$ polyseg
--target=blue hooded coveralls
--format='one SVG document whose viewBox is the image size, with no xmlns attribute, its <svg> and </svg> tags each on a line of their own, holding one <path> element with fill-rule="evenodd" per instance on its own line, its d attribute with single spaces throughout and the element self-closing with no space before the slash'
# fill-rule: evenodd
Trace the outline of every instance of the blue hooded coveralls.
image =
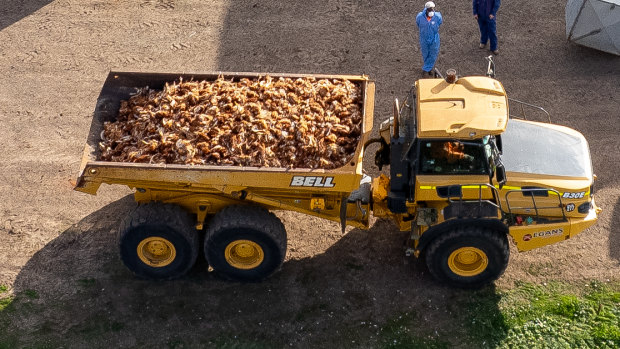
<svg viewBox="0 0 620 349">
<path fill-rule="evenodd" d="M 490 41 L 490 51 L 497 51 L 496 19 L 495 21 L 496 14 L 500 6 L 501 0 L 473 0 L 473 14 L 478 16 L 478 22 L 481 35 L 480 42 L 481 44 L 486 45 L 487 41 Z M 489 19 L 489 15 L 493 15 L 493 19 Z"/>
<path fill-rule="evenodd" d="M 416 23 L 419 29 L 419 35 L 421 51 L 424 63 L 423 70 L 426 72 L 430 72 L 434 66 L 439 53 L 440 43 L 439 28 L 443 21 L 440 12 L 436 12 L 429 22 L 426 17 L 426 8 L 416 16 Z"/>
</svg>

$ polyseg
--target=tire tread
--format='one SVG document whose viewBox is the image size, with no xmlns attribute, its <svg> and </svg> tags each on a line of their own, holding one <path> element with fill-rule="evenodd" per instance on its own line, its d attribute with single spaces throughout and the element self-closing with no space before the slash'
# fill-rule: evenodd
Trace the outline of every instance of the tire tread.
<svg viewBox="0 0 620 349">
<path fill-rule="evenodd" d="M 207 248 L 218 235 L 232 229 L 244 228 L 259 231 L 265 234 L 275 242 L 280 253 L 280 258 L 278 261 L 278 267 L 269 274 L 275 272 L 283 262 L 285 257 L 287 244 L 287 237 L 285 228 L 281 221 L 276 215 L 264 208 L 258 206 L 242 205 L 233 205 L 224 208 L 215 215 L 211 220 L 205 235 L 205 254 L 210 265 L 215 265 L 209 259 Z M 229 279 L 241 280 L 239 278 L 230 276 L 225 273 L 219 273 Z M 270 275 L 265 275 L 259 279 L 265 278 Z"/>
<path fill-rule="evenodd" d="M 492 282 L 501 276 L 504 272 L 508 264 L 510 252 L 507 237 L 503 234 L 488 228 L 473 226 L 470 225 L 454 229 L 434 239 L 429 245 L 425 253 L 427 266 L 431 274 L 440 282 L 449 284 L 453 286 L 464 288 L 478 288 Z M 463 237 L 476 238 L 487 240 L 495 246 L 499 247 L 499 253 L 501 257 L 500 264 L 500 268 L 496 273 L 497 275 L 492 279 L 485 279 L 469 284 L 456 282 L 447 278 L 445 274 L 441 269 L 441 264 L 433 262 L 434 257 L 447 241 L 463 238 Z"/>
<path fill-rule="evenodd" d="M 165 204 L 157 202 L 151 202 L 144 204 L 140 204 L 126 216 L 121 223 L 118 232 L 119 249 L 120 249 L 124 239 L 134 229 L 146 223 L 166 225 L 174 229 L 174 231 L 182 236 L 190 245 L 191 255 L 189 256 L 190 262 L 186 267 L 174 275 L 171 275 L 167 277 L 157 278 L 159 280 L 168 280 L 177 278 L 188 272 L 194 264 L 199 254 L 199 235 L 194 226 L 195 222 L 191 214 L 178 205 L 172 204 Z M 150 279 L 147 275 L 138 274 L 132 270 L 135 275 L 140 277 Z"/>
</svg>

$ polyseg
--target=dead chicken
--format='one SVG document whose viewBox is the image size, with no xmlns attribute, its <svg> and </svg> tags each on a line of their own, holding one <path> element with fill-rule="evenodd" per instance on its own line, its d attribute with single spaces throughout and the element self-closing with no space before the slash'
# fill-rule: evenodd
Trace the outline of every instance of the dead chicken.
<svg viewBox="0 0 620 349">
<path fill-rule="evenodd" d="M 256 79 L 225 80 L 222 76 L 214 81 L 182 81 L 167 83 L 161 91 L 143 88 L 121 104 L 117 121 L 105 122 L 100 144 L 100 161 L 206 165 L 228 165 L 243 166 L 332 169 L 340 167 L 350 161 L 359 142 L 362 118 L 360 88 L 351 81 L 338 79 L 290 78 L 266 76 Z"/>
</svg>

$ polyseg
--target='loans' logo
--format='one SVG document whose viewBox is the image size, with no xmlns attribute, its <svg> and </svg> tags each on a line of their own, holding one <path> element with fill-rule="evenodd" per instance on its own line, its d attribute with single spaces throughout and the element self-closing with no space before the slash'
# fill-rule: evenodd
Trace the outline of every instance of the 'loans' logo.
<svg viewBox="0 0 620 349">
<path fill-rule="evenodd" d="M 310 176 L 293 176 L 291 181 L 290 186 L 315 187 L 333 187 L 336 185 L 333 182 L 334 177 Z"/>
<path fill-rule="evenodd" d="M 557 228 L 559 229 L 553 229 L 545 231 L 535 232 L 533 235 L 534 238 L 543 238 L 555 236 L 559 235 L 563 235 L 564 233 L 562 228 Z"/>
</svg>

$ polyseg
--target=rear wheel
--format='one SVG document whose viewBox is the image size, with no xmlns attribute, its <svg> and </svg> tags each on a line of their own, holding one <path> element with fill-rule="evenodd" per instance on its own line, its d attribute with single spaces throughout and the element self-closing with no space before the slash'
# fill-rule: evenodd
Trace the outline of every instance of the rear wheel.
<svg viewBox="0 0 620 349">
<path fill-rule="evenodd" d="M 150 279 L 172 279 L 184 275 L 195 263 L 199 249 L 199 237 L 194 225 L 194 221 L 190 214 L 179 206 L 168 204 L 151 203 L 139 206 L 123 221 L 119 230 L 119 243 L 121 259 L 127 268 L 140 277 Z"/>
<path fill-rule="evenodd" d="M 205 237 L 204 253 L 209 264 L 218 274 L 230 279 L 241 281 L 256 281 L 266 278 L 280 268 L 285 257 L 287 240 L 284 226 L 276 216 L 263 208 L 251 206 L 229 206 L 217 213 L 211 221 Z"/>
<path fill-rule="evenodd" d="M 465 226 L 446 232 L 431 242 L 426 252 L 426 262 L 430 272 L 435 278 L 452 286 L 467 288 L 477 288 L 490 283 L 499 278 L 506 268 L 509 260 L 509 249 L 506 235 L 487 228 L 471 226 Z"/>
</svg>

